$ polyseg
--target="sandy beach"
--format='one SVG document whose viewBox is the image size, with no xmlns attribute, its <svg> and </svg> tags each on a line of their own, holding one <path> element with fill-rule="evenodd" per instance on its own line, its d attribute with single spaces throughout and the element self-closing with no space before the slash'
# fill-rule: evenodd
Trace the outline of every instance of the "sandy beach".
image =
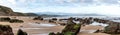
<svg viewBox="0 0 120 35">
<path fill-rule="evenodd" d="M 50 23 L 47 21 L 35 20 L 31 20 L 34 18 L 32 17 L 24 17 L 20 16 L 22 17 L 16 17 L 16 19 L 19 19 L 24 21 L 24 23 L 14 23 L 4 22 L 0 22 L 0 24 L 5 25 L 10 25 L 12 28 L 15 35 L 17 34 L 18 29 L 21 29 L 26 32 L 30 35 L 48 35 L 48 33 L 53 32 L 61 32 L 62 30 L 65 26 L 62 26 L 58 24 L 54 23 Z M 110 34 L 100 33 L 94 33 L 95 31 L 99 29 L 103 29 L 104 27 L 103 26 L 95 25 L 84 25 L 86 26 L 82 26 L 80 31 L 78 35 L 108 35 Z M 13 19 L 15 18 L 11 17 L 9 17 Z M 37 23 L 36 24 L 36 22 L 37 22 Z"/>
</svg>

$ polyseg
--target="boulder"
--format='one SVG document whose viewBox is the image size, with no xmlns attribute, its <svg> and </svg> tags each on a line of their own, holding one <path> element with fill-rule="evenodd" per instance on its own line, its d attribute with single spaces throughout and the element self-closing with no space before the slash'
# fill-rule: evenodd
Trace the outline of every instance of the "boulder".
<svg viewBox="0 0 120 35">
<path fill-rule="evenodd" d="M 28 34 L 20 29 L 19 29 L 17 33 L 17 35 L 28 35 Z"/>
<path fill-rule="evenodd" d="M 104 33 L 113 34 L 120 34 L 120 23 L 113 23 L 115 24 L 111 24 L 105 27 L 104 29 Z"/>
<path fill-rule="evenodd" d="M 14 35 L 12 29 L 9 25 L 0 25 L 0 35 Z"/>
</svg>

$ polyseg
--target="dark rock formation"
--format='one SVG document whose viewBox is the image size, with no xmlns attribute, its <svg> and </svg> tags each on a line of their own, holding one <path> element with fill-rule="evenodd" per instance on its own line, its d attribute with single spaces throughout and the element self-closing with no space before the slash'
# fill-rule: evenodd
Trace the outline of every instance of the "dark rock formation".
<svg viewBox="0 0 120 35">
<path fill-rule="evenodd" d="M 39 16 L 34 18 L 32 19 L 34 20 L 43 20 L 43 17 Z"/>
<path fill-rule="evenodd" d="M 57 21 L 57 18 L 52 18 L 52 20 Z"/>
<path fill-rule="evenodd" d="M 9 22 L 11 19 L 8 17 L 2 17 L 1 19 L 0 17 L 0 21 L 5 22 Z"/>
<path fill-rule="evenodd" d="M 13 23 L 23 23 L 24 21 L 16 19 L 12 19 L 8 22 Z"/>
<path fill-rule="evenodd" d="M 69 19 L 59 19 L 59 21 L 67 20 Z"/>
<path fill-rule="evenodd" d="M 56 23 L 55 22 L 54 20 L 48 20 L 48 22 L 52 23 Z"/>
<path fill-rule="evenodd" d="M 81 26 L 81 24 L 67 24 L 67 26 L 63 29 L 61 33 L 59 33 L 59 32 L 55 34 L 56 33 L 51 32 L 53 33 L 49 33 L 49 35 L 77 35 L 77 33 L 79 33 Z"/>
<path fill-rule="evenodd" d="M 87 18 L 83 19 L 80 19 L 80 23 L 85 24 L 91 24 L 93 22 L 92 19 L 93 18 Z"/>
<path fill-rule="evenodd" d="M 66 33 L 66 35 L 70 34 L 73 35 L 77 35 L 77 33 L 79 33 L 81 25 L 79 24 L 69 24 L 63 29 L 62 33 L 65 35 Z"/>
<path fill-rule="evenodd" d="M 74 18 L 70 17 L 69 19 L 68 17 L 67 24 L 77 24 L 73 22 Z"/>
<path fill-rule="evenodd" d="M 8 25 L 0 25 L 0 35 L 14 35 L 12 31 L 12 28 Z"/>
<path fill-rule="evenodd" d="M 15 23 L 23 23 L 24 21 L 16 19 L 11 19 L 8 17 L 4 17 L 0 18 L 1 23 L 2 22 L 6 22 Z"/>
<path fill-rule="evenodd" d="M 17 35 L 28 35 L 28 34 L 20 29 L 19 29 L 17 33 Z"/>
<path fill-rule="evenodd" d="M 53 32 L 50 32 L 49 35 L 57 35 Z"/>
<path fill-rule="evenodd" d="M 111 24 L 105 27 L 104 29 L 104 33 L 113 34 L 120 34 L 120 23 L 113 23 L 115 24 Z"/>
<path fill-rule="evenodd" d="M 106 23 L 106 24 L 111 21 L 102 19 L 95 18 L 94 17 L 94 21 L 101 23 Z"/>
</svg>

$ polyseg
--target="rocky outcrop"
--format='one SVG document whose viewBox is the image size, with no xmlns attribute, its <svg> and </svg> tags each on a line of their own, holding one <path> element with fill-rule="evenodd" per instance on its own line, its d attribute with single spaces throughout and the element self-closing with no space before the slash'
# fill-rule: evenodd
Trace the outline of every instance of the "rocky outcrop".
<svg viewBox="0 0 120 35">
<path fill-rule="evenodd" d="M 19 29 L 17 33 L 17 35 L 28 35 L 28 34 L 20 29 Z"/>
<path fill-rule="evenodd" d="M 57 18 L 52 18 L 51 20 L 57 21 Z"/>
<path fill-rule="evenodd" d="M 84 24 L 82 25 L 87 24 L 92 24 L 93 23 L 92 19 L 93 20 L 92 18 L 86 18 L 84 19 L 79 19 L 80 23 Z"/>
<path fill-rule="evenodd" d="M 59 32 L 55 34 L 54 32 L 49 33 L 49 35 L 77 35 L 77 33 L 79 33 L 81 26 L 81 24 L 77 24 L 72 21 L 74 19 L 70 18 L 69 17 L 68 23 L 67 23 L 65 28 L 63 29 L 61 33 L 59 33 Z"/>
<path fill-rule="evenodd" d="M 8 17 L 2 17 L 1 19 L 0 17 L 0 21 L 3 22 L 9 22 L 11 19 Z"/>
<path fill-rule="evenodd" d="M 104 33 L 113 34 L 120 34 L 120 23 L 115 23 L 110 25 L 109 25 L 104 28 Z"/>
<path fill-rule="evenodd" d="M 4 17 L 0 18 L 1 23 L 2 22 L 6 22 L 15 23 L 23 23 L 25 21 L 17 19 L 12 19 L 8 17 Z"/>
<path fill-rule="evenodd" d="M 8 22 L 13 23 L 23 23 L 25 21 L 16 19 L 12 19 Z"/>
<path fill-rule="evenodd" d="M 12 28 L 8 25 L 0 25 L 0 35 L 14 35 L 12 31 Z"/>
<path fill-rule="evenodd" d="M 32 19 L 34 20 L 43 20 L 43 17 L 39 16 L 34 18 Z"/>
<path fill-rule="evenodd" d="M 54 32 L 49 33 L 49 35 L 77 35 L 77 33 L 79 33 L 81 26 L 80 24 L 68 24 L 62 31 L 60 34 L 59 32 L 55 34 Z"/>
</svg>

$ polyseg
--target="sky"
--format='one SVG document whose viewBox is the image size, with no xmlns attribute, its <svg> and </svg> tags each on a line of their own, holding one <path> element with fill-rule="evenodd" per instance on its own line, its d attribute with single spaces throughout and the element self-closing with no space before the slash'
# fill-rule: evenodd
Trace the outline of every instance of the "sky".
<svg viewBox="0 0 120 35">
<path fill-rule="evenodd" d="M 27 13 L 30 12 L 58 12 L 67 13 L 80 14 L 80 13 L 87 14 L 94 13 L 98 14 L 111 15 L 120 15 L 119 12 L 120 14 L 120 0 L 0 0 L 0 5 L 10 7 L 12 9 L 14 10 L 12 11 L 19 12 Z"/>
</svg>

